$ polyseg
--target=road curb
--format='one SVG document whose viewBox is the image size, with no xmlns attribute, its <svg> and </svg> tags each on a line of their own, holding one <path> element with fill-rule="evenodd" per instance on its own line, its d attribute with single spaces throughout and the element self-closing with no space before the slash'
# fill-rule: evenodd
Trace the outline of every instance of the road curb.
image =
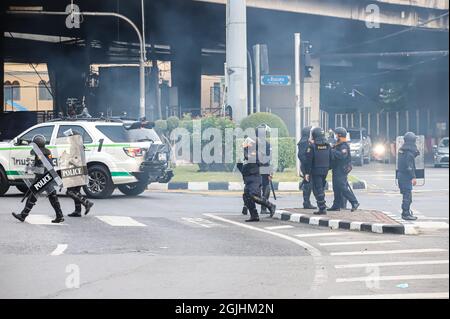
<svg viewBox="0 0 450 319">
<path fill-rule="evenodd" d="M 318 226 L 327 227 L 333 229 L 338 229 L 369 232 L 381 234 L 417 235 L 418 231 L 416 227 L 412 225 L 398 224 L 391 224 L 371 223 L 354 221 L 350 221 L 327 218 L 326 216 L 312 216 L 303 214 L 293 213 L 282 210 L 277 210 L 273 217 L 274 219 Z"/>
<path fill-rule="evenodd" d="M 244 191 L 244 186 L 243 182 L 172 182 L 165 184 L 150 184 L 148 188 L 150 190 L 158 190 L 162 191 L 167 190 L 179 190 L 202 191 Z M 286 191 L 286 192 L 293 191 L 300 191 L 300 182 L 275 182 L 273 183 L 275 191 L 281 192 Z M 365 181 L 359 181 L 354 183 L 348 182 L 353 190 L 362 190 L 367 189 L 367 185 Z M 327 191 L 332 190 L 332 183 L 327 181 L 326 189 Z"/>
</svg>

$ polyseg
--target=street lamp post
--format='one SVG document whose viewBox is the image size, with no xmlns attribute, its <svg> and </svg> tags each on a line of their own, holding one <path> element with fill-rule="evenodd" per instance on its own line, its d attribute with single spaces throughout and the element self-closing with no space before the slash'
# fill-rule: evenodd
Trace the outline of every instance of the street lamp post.
<svg viewBox="0 0 450 319">
<path fill-rule="evenodd" d="M 116 17 L 125 21 L 134 29 L 138 37 L 140 45 L 139 77 L 140 85 L 140 102 L 139 113 L 141 118 L 145 118 L 145 53 L 145 47 L 143 37 L 140 31 L 134 23 L 127 17 L 123 15 L 113 12 L 83 12 L 73 11 L 69 14 L 77 15 L 86 16 L 95 16 L 112 17 Z M 6 12 L 9 14 L 38 15 L 54 15 L 67 16 L 69 13 L 64 12 L 48 11 L 34 11 L 18 10 L 12 11 L 10 10 Z"/>
</svg>

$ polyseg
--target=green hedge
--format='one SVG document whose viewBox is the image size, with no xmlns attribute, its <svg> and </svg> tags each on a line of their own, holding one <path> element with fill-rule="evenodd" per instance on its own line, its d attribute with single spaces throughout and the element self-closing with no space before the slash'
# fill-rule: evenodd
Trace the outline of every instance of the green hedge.
<svg viewBox="0 0 450 319">
<path fill-rule="evenodd" d="M 255 113 L 245 118 L 241 121 L 240 126 L 243 130 L 250 128 L 255 128 L 262 124 L 266 124 L 272 128 L 277 128 L 279 137 L 289 137 L 289 132 L 287 127 L 283 120 L 278 116 L 274 114 L 270 113 L 261 112 L 259 113 Z"/>
<path fill-rule="evenodd" d="M 278 155 L 279 157 L 278 170 L 282 172 L 288 168 L 294 168 L 296 164 L 296 153 L 297 148 L 296 144 L 295 139 L 290 137 L 284 138 L 278 138 Z"/>
</svg>

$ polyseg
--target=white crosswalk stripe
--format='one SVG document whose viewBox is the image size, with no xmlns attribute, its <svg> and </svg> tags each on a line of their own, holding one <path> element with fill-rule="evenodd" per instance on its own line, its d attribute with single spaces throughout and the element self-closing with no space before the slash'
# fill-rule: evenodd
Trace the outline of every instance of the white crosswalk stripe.
<svg viewBox="0 0 450 319">
<path fill-rule="evenodd" d="M 378 244 L 383 244 L 398 243 L 398 241 L 392 240 L 381 240 L 377 241 L 364 241 L 336 242 L 323 243 L 319 243 L 320 246 L 332 246 L 351 245 L 359 245 Z"/>
<path fill-rule="evenodd" d="M 336 252 L 329 254 L 332 256 L 345 256 L 366 255 L 376 255 L 397 254 L 409 254 L 426 253 L 445 252 L 449 250 L 445 249 L 407 249 L 405 250 L 396 250 L 374 251 L 360 251 L 340 252 Z"/>
<path fill-rule="evenodd" d="M 194 225 L 203 227 L 206 228 L 221 227 L 223 226 L 219 224 L 203 218 L 188 218 L 186 217 L 181 219 L 183 220 Z"/>
<path fill-rule="evenodd" d="M 294 226 L 288 225 L 284 225 L 280 226 L 274 226 L 264 227 L 265 229 L 270 230 L 274 230 L 289 229 L 294 228 Z"/>
<path fill-rule="evenodd" d="M 417 261 L 395 262 L 385 262 L 371 263 L 351 264 L 347 264 L 335 265 L 334 267 L 337 269 L 361 268 L 374 267 L 386 267 L 405 266 L 426 265 L 430 265 L 449 264 L 449 260 L 427 260 L 423 261 Z"/>
<path fill-rule="evenodd" d="M 336 281 L 338 283 L 355 282 L 380 281 L 387 281 L 410 280 L 420 280 L 443 279 L 448 279 L 450 274 L 417 274 L 415 275 L 409 275 L 387 276 L 366 276 L 362 277 L 342 278 L 337 278 Z"/>
<path fill-rule="evenodd" d="M 146 225 L 137 221 L 130 217 L 124 216 L 96 216 L 96 218 L 106 223 L 111 226 L 118 227 L 146 227 Z"/>
<path fill-rule="evenodd" d="M 346 233 L 344 232 L 324 232 L 322 233 L 304 234 L 299 234 L 295 235 L 296 237 L 303 238 L 323 237 L 339 236 L 346 235 Z"/>
<path fill-rule="evenodd" d="M 328 299 L 449 299 L 449 292 L 435 292 L 433 293 L 418 293 L 396 294 L 383 294 L 361 295 L 355 295 L 333 296 Z"/>
<path fill-rule="evenodd" d="M 61 226 L 68 225 L 64 223 L 53 223 L 51 222 L 55 217 L 50 216 L 46 215 L 39 215 L 31 214 L 26 218 L 25 222 L 34 225 L 44 225 Z"/>
</svg>

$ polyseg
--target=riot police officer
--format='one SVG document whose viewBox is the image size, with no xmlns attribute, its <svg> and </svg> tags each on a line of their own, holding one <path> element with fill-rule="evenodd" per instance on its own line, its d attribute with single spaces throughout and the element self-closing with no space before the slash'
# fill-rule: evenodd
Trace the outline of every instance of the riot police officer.
<svg viewBox="0 0 450 319">
<path fill-rule="evenodd" d="M 262 147 L 261 152 L 264 158 L 260 159 L 261 163 L 260 167 L 260 171 L 262 182 L 262 197 L 267 201 L 269 200 L 271 192 L 271 181 L 273 177 L 273 169 L 271 164 L 272 156 L 272 151 L 270 143 L 268 141 L 268 135 L 272 129 L 267 125 L 263 124 L 258 126 L 256 130 L 256 135 L 258 138 L 259 145 L 256 147 Z M 269 214 L 269 212 L 265 206 L 261 206 L 261 214 Z"/>
<path fill-rule="evenodd" d="M 398 180 L 400 191 L 403 196 L 402 207 L 402 218 L 405 220 L 417 220 L 417 216 L 414 216 L 410 208 L 412 203 L 412 188 L 417 185 L 416 176 L 415 158 L 420 155 L 419 151 L 416 144 L 417 138 L 415 134 L 411 132 L 409 132 L 404 135 L 404 144 L 398 151 Z"/>
<path fill-rule="evenodd" d="M 87 199 L 86 197 L 81 194 L 81 187 L 83 186 L 77 186 L 73 187 L 69 187 L 67 190 L 66 195 L 73 199 L 74 201 L 75 207 L 75 211 L 68 215 L 70 217 L 81 217 L 82 206 L 86 207 L 85 208 L 85 215 L 87 215 L 94 204 Z M 74 130 L 70 132 L 69 132 L 68 136 L 72 136 L 79 135 L 81 134 L 75 130 Z"/>
<path fill-rule="evenodd" d="M 305 179 L 306 174 L 307 151 L 310 144 L 310 136 L 312 127 L 308 126 L 303 128 L 301 132 L 301 140 L 297 143 L 298 148 L 298 152 L 297 156 L 301 163 L 300 168 L 301 172 L 303 176 L 302 188 L 303 194 L 303 209 L 315 209 L 318 207 L 312 206 L 310 199 L 312 190 L 312 186 L 311 182 L 307 182 Z"/>
<path fill-rule="evenodd" d="M 53 167 L 52 155 L 49 149 L 45 148 L 46 140 L 43 135 L 37 135 L 33 137 L 32 142 L 36 144 L 39 148 L 43 155 L 44 155 L 45 159 L 41 159 L 32 149 L 31 155 L 35 157 L 33 166 L 36 168 L 41 168 L 44 173 L 44 163 L 41 161 L 48 161 Z M 61 208 L 57 195 L 56 190 L 52 190 L 52 191 L 48 193 L 48 198 L 56 214 L 56 218 L 51 223 L 60 223 L 64 221 L 64 217 Z M 27 199 L 25 207 L 20 214 L 12 213 L 15 218 L 22 222 L 24 222 L 27 217 L 37 201 L 36 196 L 30 191 Z M 42 173 L 36 173 L 36 180 L 38 180 L 45 175 Z"/>
<path fill-rule="evenodd" d="M 259 216 L 256 208 L 256 204 L 266 207 L 269 211 L 271 217 L 275 214 L 276 206 L 265 199 L 261 197 L 261 186 L 262 188 L 260 169 L 261 162 L 259 161 L 260 156 L 257 149 L 257 142 L 249 138 L 247 138 L 243 145 L 244 149 L 244 155 L 245 163 L 239 163 L 237 166 L 243 176 L 244 184 L 245 184 L 243 198 L 245 207 L 249 210 L 250 215 L 250 219 L 246 220 L 246 222 L 259 222 Z"/>
<path fill-rule="evenodd" d="M 313 143 L 308 146 L 305 165 L 306 171 L 305 180 L 312 183 L 313 192 L 317 202 L 319 210 L 313 213 L 317 215 L 323 215 L 327 213 L 325 194 L 326 179 L 330 168 L 332 158 L 331 147 L 327 141 L 323 129 L 319 127 L 314 127 L 311 132 Z"/>
<path fill-rule="evenodd" d="M 350 190 L 348 182 L 348 175 L 352 169 L 350 148 L 347 142 L 347 130 L 342 127 L 335 128 L 335 135 L 337 139 L 335 146 L 332 149 L 332 169 L 333 175 L 332 179 L 333 183 L 334 201 L 332 206 L 328 211 L 340 211 L 343 199 L 347 199 L 351 203 L 352 207 L 351 211 L 353 212 L 357 210 L 360 205 L 353 192 Z"/>
</svg>

